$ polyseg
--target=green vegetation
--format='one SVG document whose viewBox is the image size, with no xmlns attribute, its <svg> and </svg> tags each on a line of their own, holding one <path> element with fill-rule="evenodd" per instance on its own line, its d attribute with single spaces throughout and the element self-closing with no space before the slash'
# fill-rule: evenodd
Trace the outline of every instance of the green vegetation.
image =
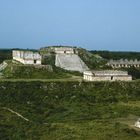
<svg viewBox="0 0 140 140">
<path fill-rule="evenodd" d="M 89 51 L 93 54 L 97 54 L 106 59 L 110 59 L 108 60 L 112 59 L 116 60 L 123 59 L 129 59 L 127 60 L 134 59 L 132 60 L 136 59 L 140 60 L 140 52 L 120 52 L 106 51 Z"/>
<path fill-rule="evenodd" d="M 7 60 L 8 66 L 3 71 L 3 78 L 6 79 L 60 79 L 64 80 L 62 79 L 70 80 L 68 79 L 74 80 L 78 78 L 82 79 L 82 74 L 78 72 L 73 72 L 61 69 L 61 68 L 56 67 L 53 65 L 54 66 L 49 65 L 45 67 L 36 66 L 28 65 L 24 65 L 20 63 L 15 61 L 14 64 L 11 60 Z"/>
<path fill-rule="evenodd" d="M 128 69 L 126 69 L 131 76 L 132 74 L 132 76 L 134 80 L 139 79 L 140 79 L 140 68 L 136 68 L 132 67 Z"/>
<path fill-rule="evenodd" d="M 12 63 L 10 62 L 7 67 L 3 72 L 3 74 L 4 78 L 17 79 L 61 79 L 65 78 L 63 79 L 71 78 L 73 76 L 81 76 L 81 74 L 77 72 L 70 72 L 57 67 L 53 66 L 53 71 L 51 67 L 52 66 L 48 66 L 48 68 L 40 68 L 32 66 L 19 64 Z"/>
<path fill-rule="evenodd" d="M 1 63 L 5 60 L 12 59 L 12 50 L 10 49 L 0 49 L 0 63 Z"/>
<path fill-rule="evenodd" d="M 139 97 L 140 89 L 140 81 L 128 82 L 55 82 L 51 81 L 46 82 L 36 81 L 28 82 L 22 81 L 15 82 L 1 81 L 0 84 L 0 139 L 5 140 L 123 140 L 139 140 L 140 136 L 140 130 L 133 126 L 136 120 L 140 115 L 140 95 Z M 3 107 L 9 108 L 19 113 L 31 121 L 28 122 L 7 110 L 6 111 Z"/>
<path fill-rule="evenodd" d="M 42 68 L 36 68 L 32 66 L 26 66 L 19 63 L 13 63 L 7 60 L 8 66 L 3 72 L 4 79 L 0 79 L 0 140 L 123 140 L 139 140 L 140 136 L 140 129 L 135 128 L 134 125 L 135 121 L 140 117 L 140 81 L 124 82 L 82 82 L 82 75 L 77 72 L 71 72 L 55 67 L 55 54 L 48 49 L 41 49 L 40 51 L 43 56 L 43 64 L 52 65 L 53 70 Z M 102 58 L 111 59 L 117 59 L 124 58 L 131 59 L 140 58 L 138 53 L 114 52 L 94 51 L 91 53 L 81 48 L 77 48 L 79 53 L 78 54 L 90 69 L 106 69 L 105 63 L 107 62 Z M 11 50 L 0 51 L 2 57 L 0 57 L 0 61 L 11 59 Z M 133 75 L 134 79 L 140 78 L 140 70 L 135 68 L 127 69 L 129 73 Z"/>
<path fill-rule="evenodd" d="M 105 69 L 108 67 L 106 66 L 104 65 L 108 62 L 106 61 L 100 56 L 96 54 L 93 54 L 86 50 L 81 48 L 77 48 L 78 52 L 78 54 L 80 57 L 86 64 L 90 69 Z"/>
<path fill-rule="evenodd" d="M 48 65 L 55 66 L 55 54 L 54 53 L 51 53 L 43 55 L 42 65 L 43 64 L 44 65 Z"/>
</svg>

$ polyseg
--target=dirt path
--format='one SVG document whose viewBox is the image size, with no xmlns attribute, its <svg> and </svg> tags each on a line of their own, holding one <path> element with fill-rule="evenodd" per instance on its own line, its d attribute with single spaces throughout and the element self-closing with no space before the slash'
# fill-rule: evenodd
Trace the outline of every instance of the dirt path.
<svg viewBox="0 0 140 140">
<path fill-rule="evenodd" d="M 11 109 L 6 107 L 1 107 L 5 110 L 7 110 L 14 114 L 16 114 L 16 115 L 24 120 L 29 122 L 30 120 L 26 118 L 17 112 L 16 112 Z"/>
</svg>

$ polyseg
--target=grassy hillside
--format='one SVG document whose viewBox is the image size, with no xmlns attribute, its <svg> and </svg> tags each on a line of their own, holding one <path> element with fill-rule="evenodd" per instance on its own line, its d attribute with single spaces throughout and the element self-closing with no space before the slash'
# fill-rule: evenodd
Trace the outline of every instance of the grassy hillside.
<svg viewBox="0 0 140 140">
<path fill-rule="evenodd" d="M 107 63 L 106 62 L 100 55 L 91 53 L 88 51 L 84 49 L 80 48 L 76 49 L 78 50 L 78 54 L 82 60 L 83 60 L 90 69 L 105 69 L 108 67 L 104 65 Z"/>
<path fill-rule="evenodd" d="M 3 76 L 4 78 L 13 79 L 63 79 L 72 78 L 74 76 L 81 76 L 83 75 L 77 72 L 70 72 L 54 66 L 48 66 L 48 68 L 43 68 L 35 67 L 31 65 L 25 65 L 18 63 L 14 63 L 11 61 L 7 61 L 8 65 L 4 71 L 3 69 Z"/>
<path fill-rule="evenodd" d="M 139 140 L 140 134 L 140 130 L 133 126 L 135 122 L 140 115 L 140 95 L 139 97 L 140 89 L 140 81 L 130 82 L 86 82 L 45 82 L 33 81 L 35 82 L 15 82 L 1 81 L 0 84 L 0 139 L 5 140 L 72 140 L 129 140 Z M 24 117 L 30 121 L 25 120 L 16 114 L 9 111 L 8 108 L 18 113 Z"/>
</svg>

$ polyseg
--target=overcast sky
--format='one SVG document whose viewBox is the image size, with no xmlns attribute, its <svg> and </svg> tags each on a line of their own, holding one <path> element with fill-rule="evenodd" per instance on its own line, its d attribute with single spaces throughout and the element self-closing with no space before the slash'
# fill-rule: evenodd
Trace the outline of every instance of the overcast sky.
<svg viewBox="0 0 140 140">
<path fill-rule="evenodd" d="M 140 0 L 0 0 L 0 48 L 39 48 L 44 46 L 53 45 L 66 45 L 79 46 L 85 48 L 89 50 L 113 50 L 120 51 L 124 50 L 129 51 L 140 51 Z"/>
</svg>

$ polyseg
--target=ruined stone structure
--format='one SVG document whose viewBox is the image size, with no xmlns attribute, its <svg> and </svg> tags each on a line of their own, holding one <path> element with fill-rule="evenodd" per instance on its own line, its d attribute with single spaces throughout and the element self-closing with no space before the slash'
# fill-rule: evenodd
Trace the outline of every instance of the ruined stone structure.
<svg viewBox="0 0 140 140">
<path fill-rule="evenodd" d="M 55 47 L 54 50 L 55 53 L 58 54 L 74 54 L 74 49 L 70 47 Z"/>
<path fill-rule="evenodd" d="M 119 60 L 110 60 L 107 64 L 107 65 L 112 67 L 113 68 L 119 68 L 126 67 L 124 68 L 136 67 L 140 67 L 140 61 L 136 60 L 138 59 L 132 60 L 130 60 L 130 61 L 126 59 L 125 60 L 121 59 Z"/>
<path fill-rule="evenodd" d="M 8 65 L 8 63 L 4 61 L 0 64 L 0 71 L 3 71 Z"/>
<path fill-rule="evenodd" d="M 132 80 L 132 76 L 128 75 L 128 72 L 124 71 L 105 70 L 106 71 L 85 71 L 83 74 L 83 79 L 89 81 L 119 81 L 117 80 L 124 81 L 130 81 Z"/>
<path fill-rule="evenodd" d="M 56 46 L 55 50 L 56 56 L 55 61 L 55 65 L 58 67 L 60 67 L 67 70 L 74 71 L 84 72 L 85 71 L 90 69 L 86 66 L 86 65 L 77 54 L 74 53 L 76 53 L 73 48 L 59 47 L 58 49 Z"/>
<path fill-rule="evenodd" d="M 13 56 L 13 60 L 15 60 L 21 62 L 22 64 L 37 65 L 41 65 L 41 59 L 42 59 L 40 54 L 37 52 L 30 51 L 18 50 L 13 50 L 12 54 Z"/>
</svg>

